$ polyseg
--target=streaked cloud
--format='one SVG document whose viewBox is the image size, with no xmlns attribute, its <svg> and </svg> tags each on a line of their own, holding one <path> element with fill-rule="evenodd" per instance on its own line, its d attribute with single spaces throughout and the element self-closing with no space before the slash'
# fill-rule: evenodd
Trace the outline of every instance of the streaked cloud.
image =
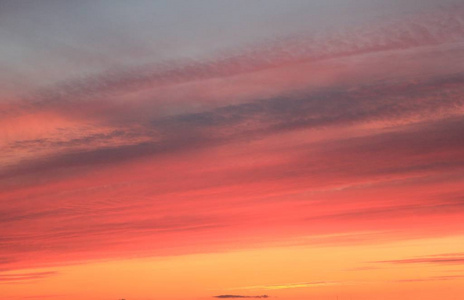
<svg viewBox="0 0 464 300">
<path fill-rule="evenodd" d="M 304 282 L 292 283 L 278 284 L 266 285 L 248 286 L 244 287 L 234 288 L 236 290 L 246 290 L 250 289 L 255 290 L 273 290 L 288 289 L 303 288 L 307 288 L 325 286 L 330 286 L 335 285 L 346 284 L 347 283 L 343 283 L 334 281 L 314 281 L 312 282 Z"/>
<path fill-rule="evenodd" d="M 330 246 L 381 243 L 403 240 L 464 234 L 462 215 L 464 104 L 464 78 L 463 59 L 464 23 L 462 6 L 437 9 L 434 1 L 403 1 L 405 6 L 367 1 L 316 7 L 341 20 L 330 31 L 322 20 L 310 25 L 314 3 L 272 1 L 269 7 L 248 3 L 250 10 L 228 12 L 219 4 L 210 2 L 204 7 L 198 4 L 167 4 L 157 10 L 154 3 L 128 5 L 121 2 L 109 5 L 104 1 L 93 4 L 24 4 L 34 12 L 5 1 L 5 18 L 0 19 L 8 46 L 0 52 L 9 75 L 0 100 L 0 267 L 8 270 L 105 258 L 188 254 L 280 245 Z M 380 261 L 392 264 L 462 264 L 462 255 Z M 338 281 L 313 281 L 243 288 L 271 290 L 337 285 Z M 367 6 L 379 13 L 378 5 L 393 14 L 380 19 L 374 14 L 371 19 L 353 8 Z M 189 31 L 163 19 L 162 10 L 169 16 L 183 15 L 192 27 Z M 0 276 L 3 281 L 25 280 L 53 275 L 45 273 Z M 224 30 L 201 37 L 210 27 L 207 18 Z M 251 32 L 236 31 L 244 25 L 234 16 L 241 15 Z M 264 24 L 278 24 L 280 34 L 274 35 Z M 24 88 L 17 88 L 17 78 L 23 78 Z M 258 296 L 218 295 L 222 298 Z M 88 18 L 88 22 L 77 22 L 76 16 Z M 114 20 L 107 9 L 122 17 Z M 280 11 L 293 11 L 294 19 Z M 32 21 L 47 15 L 43 23 Z M 156 27 L 157 21 L 172 26 Z M 51 26 L 66 20 L 66 26 Z M 342 9 L 354 9 L 347 16 Z M 24 23 L 11 16 L 21 15 Z"/>
<path fill-rule="evenodd" d="M 224 294 L 226 295 L 222 295 L 212 296 L 215 298 L 259 298 L 268 298 L 271 296 L 265 295 L 250 296 L 242 295 L 234 295 Z"/>
<path fill-rule="evenodd" d="M 464 275 L 444 275 L 442 276 L 435 276 L 419 278 L 407 279 L 400 279 L 393 282 L 405 283 L 408 283 L 434 281 L 444 281 L 455 280 L 459 280 L 464 278 Z"/>
<path fill-rule="evenodd" d="M 4 273 L 0 272 L 0 283 L 18 282 L 36 280 L 46 278 L 48 277 L 57 275 L 57 272 L 53 271 L 47 271 L 43 272 L 39 272 L 21 273 Z"/>
<path fill-rule="evenodd" d="M 423 257 L 403 259 L 393 260 L 379 261 L 376 263 L 404 264 L 440 264 L 446 265 L 450 264 L 451 265 L 458 264 L 456 265 L 464 264 L 464 253 L 454 253 L 452 254 L 446 254 L 429 256 Z"/>
</svg>

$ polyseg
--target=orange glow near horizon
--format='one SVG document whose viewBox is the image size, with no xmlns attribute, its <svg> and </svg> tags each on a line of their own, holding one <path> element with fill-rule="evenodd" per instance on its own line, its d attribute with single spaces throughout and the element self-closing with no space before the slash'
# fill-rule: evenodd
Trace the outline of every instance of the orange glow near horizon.
<svg viewBox="0 0 464 300">
<path fill-rule="evenodd" d="M 39 278 L 24 279 L 20 284 L 6 285 L 4 291 L 7 300 L 9 296 L 22 292 L 25 298 L 41 293 L 50 298 L 64 298 L 72 300 L 86 298 L 116 299 L 129 293 L 133 299 L 161 298 L 166 299 L 210 299 L 212 295 L 230 294 L 259 295 L 271 295 L 278 298 L 299 299 L 315 298 L 322 299 L 331 299 L 337 296 L 342 299 L 369 299 L 376 295 L 381 299 L 397 299 L 398 295 L 403 295 L 401 299 L 417 299 L 418 295 L 423 299 L 436 299 L 437 294 L 451 298 L 462 292 L 462 266 L 457 262 L 437 262 L 443 258 L 463 260 L 464 249 L 455 245 L 464 245 L 464 236 L 458 236 L 449 238 L 431 239 L 419 239 L 410 241 L 383 243 L 378 245 L 338 246 L 325 246 L 313 247 L 303 246 L 269 247 L 262 249 L 256 249 L 152 258 L 139 258 L 83 263 L 76 265 L 10 272 L 3 276 L 38 276 Z M 423 260 L 423 262 L 401 262 L 404 257 Z M 430 253 L 444 253 L 440 255 L 426 255 Z M 39 274 L 47 274 L 42 279 Z"/>
</svg>

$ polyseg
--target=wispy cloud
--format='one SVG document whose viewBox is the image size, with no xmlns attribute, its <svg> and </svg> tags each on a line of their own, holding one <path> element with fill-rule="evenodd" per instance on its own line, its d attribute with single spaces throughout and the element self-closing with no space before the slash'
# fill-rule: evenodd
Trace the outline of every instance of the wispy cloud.
<svg viewBox="0 0 464 300">
<path fill-rule="evenodd" d="M 235 295 L 225 294 L 227 295 L 222 295 L 212 296 L 215 298 L 258 298 L 256 299 L 263 298 L 268 298 L 271 296 L 265 295 L 258 295 L 254 296 L 242 295 Z"/>
<path fill-rule="evenodd" d="M 276 38 L 266 43 L 239 45 L 232 50 L 194 60 L 184 58 L 164 63 L 122 64 L 109 70 L 96 70 L 65 76 L 62 81 L 46 80 L 20 97 L 16 95 L 0 101 L 0 226 L 1 266 L 20 268 L 61 259 L 62 264 L 78 258 L 85 248 L 88 261 L 104 253 L 108 257 L 140 254 L 190 253 L 225 248 L 295 242 L 332 245 L 364 243 L 437 235 L 462 234 L 462 189 L 464 110 L 464 74 L 462 68 L 464 27 L 462 7 L 409 16 L 400 20 L 318 35 L 302 34 Z M 415 258 L 382 263 L 462 263 L 462 256 Z M 265 286 L 261 289 L 285 289 L 338 284 L 322 281 Z M 202 244 L 192 242 L 201 236 Z"/>
<path fill-rule="evenodd" d="M 451 265 L 458 264 L 456 265 L 464 264 L 464 253 L 454 253 L 452 254 L 444 254 L 413 258 L 402 259 L 392 260 L 378 261 L 375 263 L 405 264 L 434 264 L 447 265 Z"/>
<path fill-rule="evenodd" d="M 404 283 L 408 283 L 434 281 L 443 281 L 456 280 L 460 280 L 464 278 L 464 275 L 446 275 L 442 276 L 434 276 L 418 278 L 403 279 L 395 280 L 394 282 Z"/>
<path fill-rule="evenodd" d="M 27 281 L 34 280 L 43 279 L 48 277 L 57 275 L 57 272 L 53 271 L 47 271 L 45 272 L 41 272 L 19 273 L 0 273 L 0 283 L 17 282 Z"/>
<path fill-rule="evenodd" d="M 248 286 L 244 287 L 234 288 L 234 290 L 273 290 L 288 289 L 303 288 L 307 288 L 325 286 L 340 285 L 345 283 L 334 281 L 314 281 L 312 282 L 306 282 L 290 283 L 280 284 L 264 285 Z"/>
</svg>

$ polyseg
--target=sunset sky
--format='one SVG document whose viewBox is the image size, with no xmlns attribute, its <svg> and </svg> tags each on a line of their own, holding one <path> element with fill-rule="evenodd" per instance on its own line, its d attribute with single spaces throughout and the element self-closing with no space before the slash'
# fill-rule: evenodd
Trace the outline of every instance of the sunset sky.
<svg viewBox="0 0 464 300">
<path fill-rule="evenodd" d="M 0 299 L 103 300 L 212 300 L 216 299 L 337 300 L 462 300 L 464 296 L 464 6 L 461 0 L 178 0 L 167 1 L 125 0 L 68 1 L 50 0 L 0 0 Z"/>
</svg>

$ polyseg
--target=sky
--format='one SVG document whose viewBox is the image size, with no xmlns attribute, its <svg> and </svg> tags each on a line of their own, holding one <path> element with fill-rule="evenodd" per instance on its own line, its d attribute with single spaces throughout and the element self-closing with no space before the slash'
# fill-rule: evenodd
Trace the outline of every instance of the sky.
<svg viewBox="0 0 464 300">
<path fill-rule="evenodd" d="M 350 300 L 462 299 L 464 295 L 464 59 L 464 6 L 457 0 L 265 0 L 125 1 L 121 0 L 73 1 L 0 1 L 0 299 L 204 300 L 209 299 Z"/>
</svg>

